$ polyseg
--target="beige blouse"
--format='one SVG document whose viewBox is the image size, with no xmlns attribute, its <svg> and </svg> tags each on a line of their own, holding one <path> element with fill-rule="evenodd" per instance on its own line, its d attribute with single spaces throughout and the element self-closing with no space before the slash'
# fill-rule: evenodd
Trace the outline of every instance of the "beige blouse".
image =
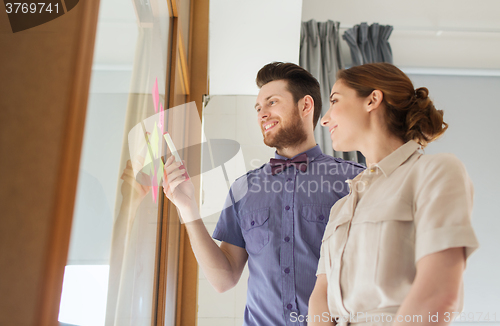
<svg viewBox="0 0 500 326">
<path fill-rule="evenodd" d="M 375 165 L 348 182 L 351 192 L 332 207 L 329 221 L 324 234 L 317 274 L 326 274 L 328 282 L 328 304 L 331 316 L 342 316 L 340 324 L 367 322 L 371 325 L 390 325 L 381 318 L 364 318 L 370 315 L 394 315 L 408 293 L 416 273 L 416 262 L 423 256 L 454 247 L 465 247 L 466 258 L 479 246 L 470 222 L 473 198 L 473 186 L 463 164 L 452 154 L 423 155 L 419 150 L 420 145 L 414 141 L 409 141 Z M 460 311 L 463 307 L 463 290 L 462 292 Z"/>
</svg>

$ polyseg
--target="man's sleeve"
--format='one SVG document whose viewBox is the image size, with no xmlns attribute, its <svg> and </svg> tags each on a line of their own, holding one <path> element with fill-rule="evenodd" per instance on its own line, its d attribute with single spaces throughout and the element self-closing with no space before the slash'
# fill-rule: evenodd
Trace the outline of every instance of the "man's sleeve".
<svg viewBox="0 0 500 326">
<path fill-rule="evenodd" d="M 232 186 L 226 198 L 223 211 L 222 211 L 214 231 L 212 237 L 217 240 L 226 242 L 240 247 L 245 248 L 245 242 L 241 230 L 239 217 L 237 211 L 237 203 L 233 194 L 233 189 Z"/>
</svg>

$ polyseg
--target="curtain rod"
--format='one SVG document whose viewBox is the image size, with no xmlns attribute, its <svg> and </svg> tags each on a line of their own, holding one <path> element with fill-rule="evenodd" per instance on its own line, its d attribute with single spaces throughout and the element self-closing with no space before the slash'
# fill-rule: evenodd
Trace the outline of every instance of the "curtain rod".
<svg viewBox="0 0 500 326">
<path fill-rule="evenodd" d="M 437 28 L 415 27 L 401 27 L 393 26 L 394 28 L 393 32 L 396 31 L 422 32 L 432 32 L 437 33 L 441 32 L 466 33 L 500 33 L 500 29 L 472 29 L 450 28 L 446 27 L 442 28 Z M 341 24 L 339 28 L 342 29 L 350 29 L 355 25 L 345 25 Z"/>
<path fill-rule="evenodd" d="M 466 76 L 489 77 L 500 77 L 500 69 L 477 69 L 455 68 L 428 68 L 420 67 L 422 68 L 414 67 L 399 67 L 405 74 L 414 75 L 429 75 L 452 76 Z"/>
</svg>

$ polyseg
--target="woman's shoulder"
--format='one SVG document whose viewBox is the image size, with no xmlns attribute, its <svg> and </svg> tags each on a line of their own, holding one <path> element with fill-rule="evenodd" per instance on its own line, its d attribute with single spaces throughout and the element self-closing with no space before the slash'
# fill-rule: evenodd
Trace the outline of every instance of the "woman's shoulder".
<svg viewBox="0 0 500 326">
<path fill-rule="evenodd" d="M 438 170 L 465 170 L 465 167 L 461 160 L 453 153 L 439 153 L 437 154 L 421 154 L 416 161 L 415 166 L 425 171 L 437 169 Z"/>
</svg>

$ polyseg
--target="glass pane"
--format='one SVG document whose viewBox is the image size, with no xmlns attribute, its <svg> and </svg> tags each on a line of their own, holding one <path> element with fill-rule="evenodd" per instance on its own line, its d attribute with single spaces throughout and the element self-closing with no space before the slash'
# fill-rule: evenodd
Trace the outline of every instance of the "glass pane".
<svg viewBox="0 0 500 326">
<path fill-rule="evenodd" d="M 159 117 L 164 109 L 168 95 L 165 91 L 168 87 L 168 60 L 170 49 L 170 20 L 166 0 L 139 1 L 101 0 L 91 82 L 70 247 L 63 285 L 59 318 L 61 325 L 96 326 L 150 326 L 154 318 L 154 292 L 157 221 L 162 201 L 161 180 L 155 175 L 144 170 L 158 171 L 162 168 L 160 159 L 162 146 L 158 145 L 160 151 L 152 161 L 146 148 L 135 151 L 133 143 L 129 142 L 130 131 L 152 116 Z M 147 128 L 141 135 L 148 145 L 152 143 L 153 126 Z M 154 124 L 158 129 L 162 124 L 158 121 Z"/>
</svg>

